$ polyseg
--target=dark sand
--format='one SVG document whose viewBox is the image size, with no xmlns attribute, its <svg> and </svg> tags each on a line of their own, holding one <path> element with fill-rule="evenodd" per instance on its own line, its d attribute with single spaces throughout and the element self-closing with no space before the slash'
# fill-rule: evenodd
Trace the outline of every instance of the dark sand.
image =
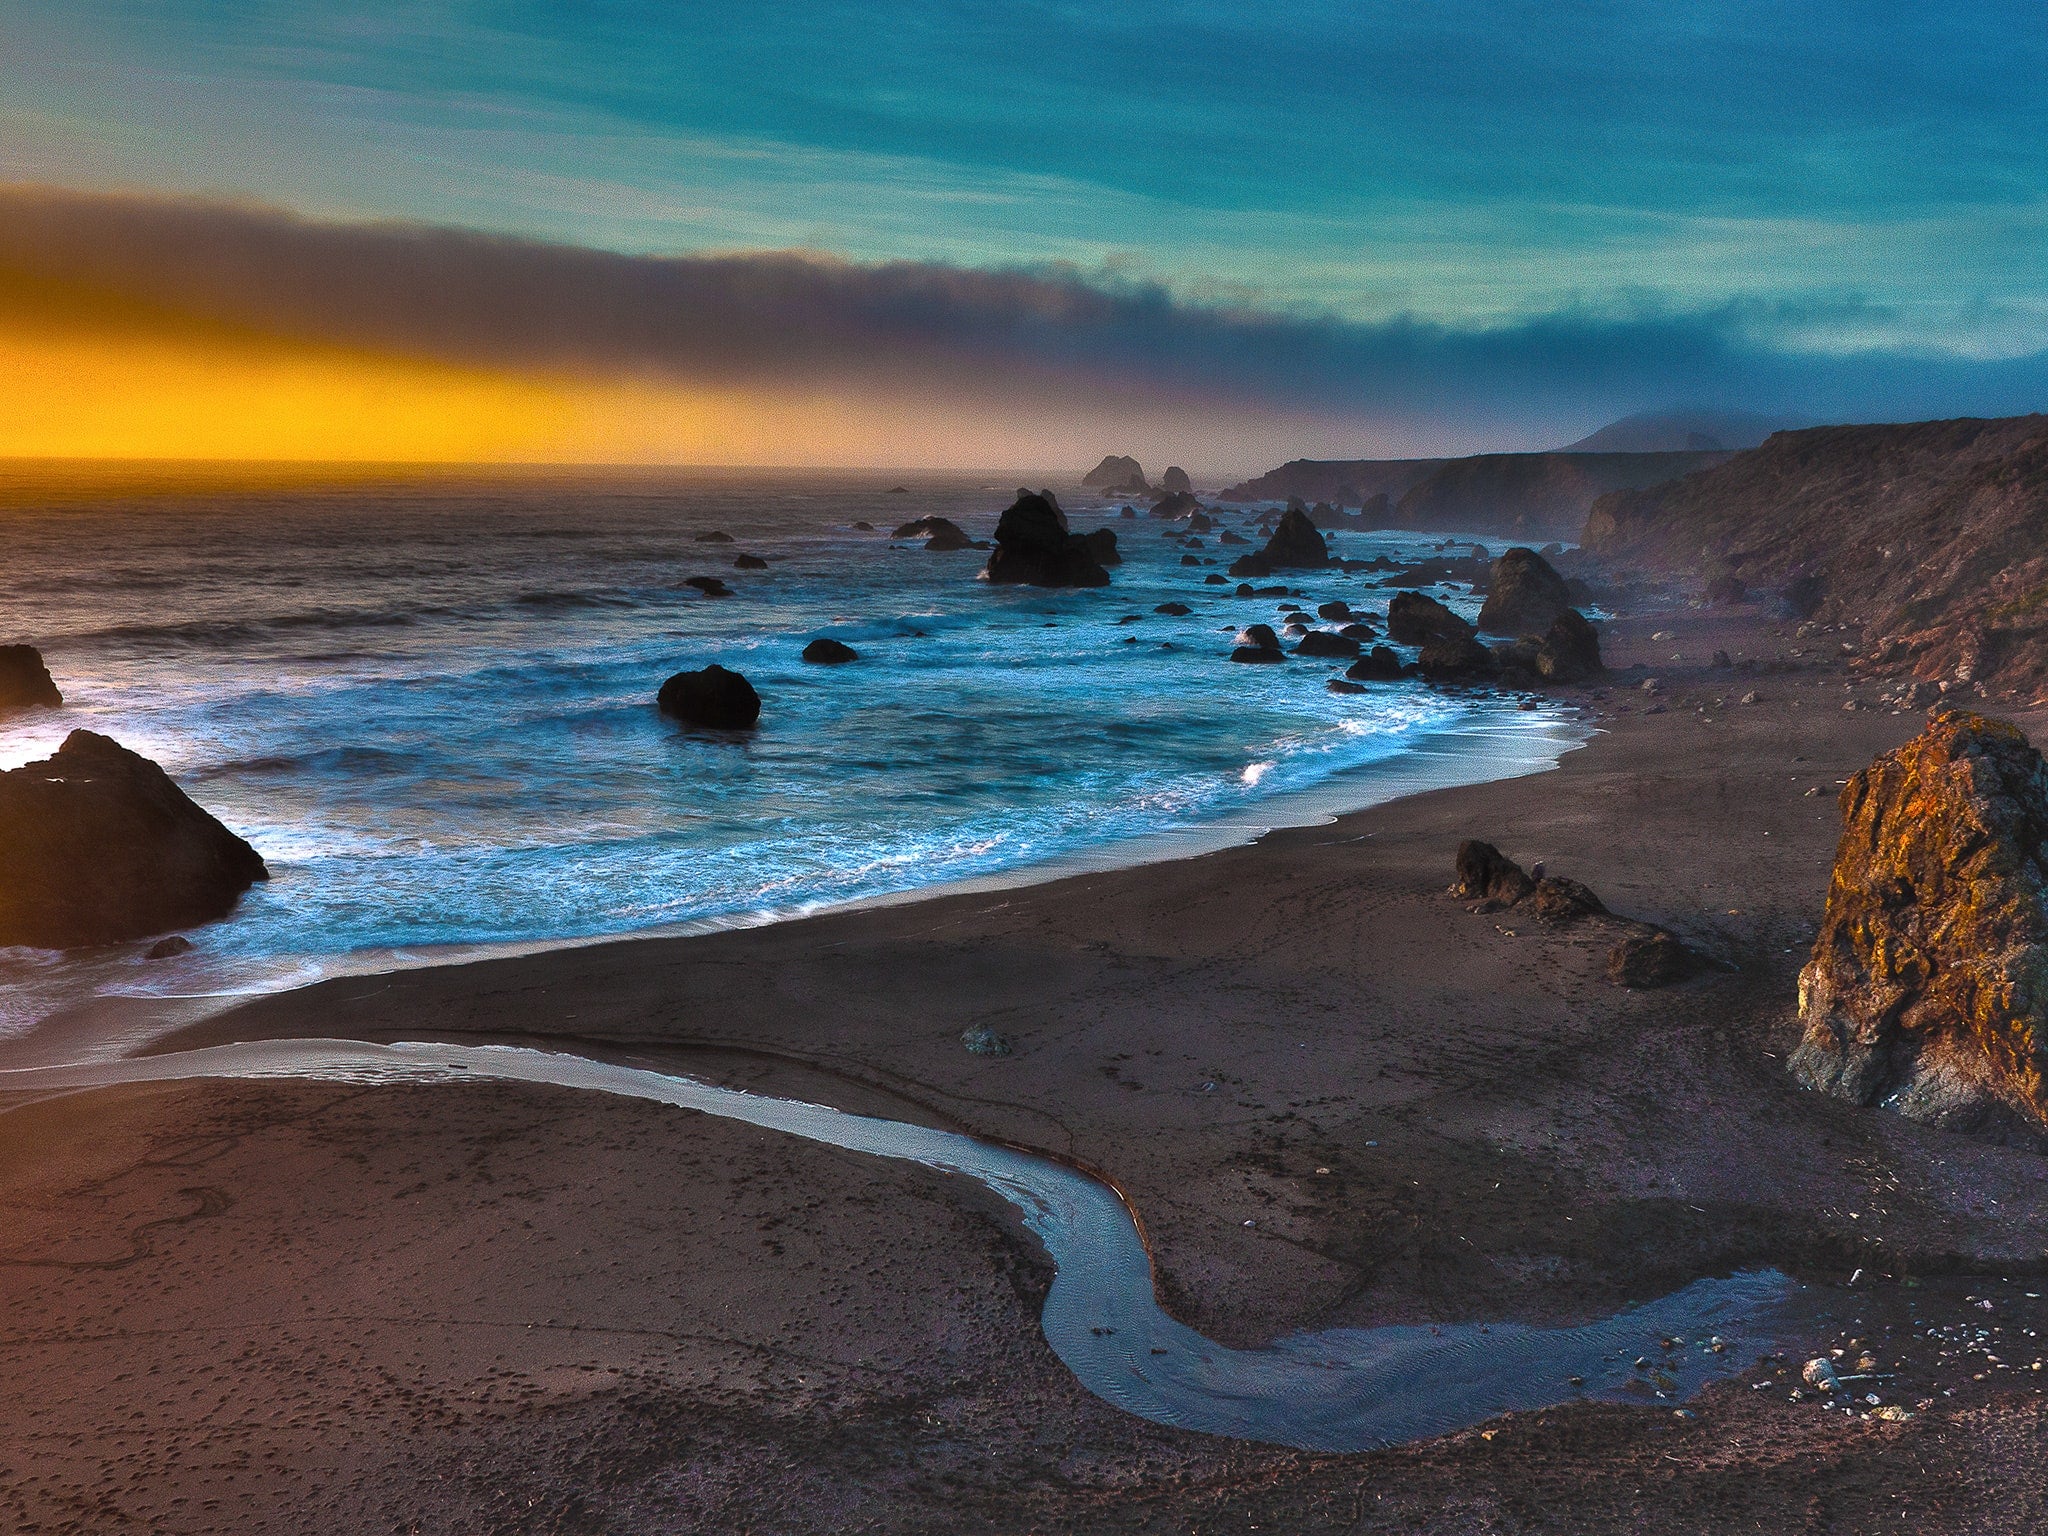
<svg viewBox="0 0 2048 1536">
<path fill-rule="evenodd" d="M 1168 1305 L 1214 1337 L 1247 1344 L 1306 1327 L 1431 1319 L 1584 1317 L 1734 1268 L 1773 1263 L 1827 1289 L 1842 1325 L 1812 1348 L 1869 1340 L 1905 1422 L 1825 1412 L 1768 1367 L 1672 1408 L 1565 1406 L 1393 1452 L 1321 1457 L 1150 1427 L 1081 1392 L 1036 1331 L 1044 1263 L 1003 1205 L 974 1185 L 648 1104 L 502 1085 L 370 1089 L 241 1083 L 101 1091 L 0 1116 L 0 1528 L 159 1531 L 2036 1531 L 2048 1526 L 2035 1290 L 2048 1258 L 2048 1162 L 1803 1094 L 1784 1077 L 1797 970 L 1817 922 L 1836 831 L 1836 782 L 1919 727 L 1917 717 L 1844 709 L 1840 662 L 1756 619 L 1679 614 L 1612 625 L 1609 659 L 1653 662 L 1666 711 L 1618 675 L 1597 740 L 1550 775 L 1420 797 L 1199 859 L 692 939 L 643 941 L 331 983 L 245 1005 L 178 1042 L 273 1036 L 524 1038 L 1043 1147 L 1112 1173 L 1145 1219 Z M 1589 883 L 1617 911 L 1674 927 L 1728 967 L 1673 990 L 1625 993 L 1600 975 L 1615 926 L 1471 913 L 1445 894 L 1456 841 L 1471 835 Z M 1748 679 L 1701 663 L 1714 648 L 1765 658 L 1798 646 L 1802 670 Z M 1907 1339 L 1912 1317 L 2003 1331 L 1975 1353 Z M 959 1035 L 983 1023 L 1018 1040 L 1014 1059 L 970 1056 Z"/>
</svg>

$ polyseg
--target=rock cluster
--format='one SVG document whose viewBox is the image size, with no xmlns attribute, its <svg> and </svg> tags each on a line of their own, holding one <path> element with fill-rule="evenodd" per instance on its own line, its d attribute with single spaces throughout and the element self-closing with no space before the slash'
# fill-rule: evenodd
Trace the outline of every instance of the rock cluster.
<svg viewBox="0 0 2048 1536">
<path fill-rule="evenodd" d="M 1290 507 L 1280 518 L 1267 542 L 1260 550 L 1242 557 L 1229 567 L 1230 574 L 1236 576 L 1265 576 L 1282 569 L 1322 569 L 1330 564 L 1328 545 L 1304 509 Z"/>
<path fill-rule="evenodd" d="M 1592 917 L 1620 923 L 1627 931 L 1607 956 L 1606 977 L 1613 984 L 1633 989 L 1661 987 L 1685 980 L 1707 968 L 1707 961 L 1672 934 L 1649 923 L 1615 918 L 1591 889 L 1573 878 L 1545 874 L 1541 864 L 1527 872 L 1490 843 L 1469 839 L 1457 847 L 1452 895 L 1472 903 L 1471 911 L 1485 913 L 1515 908 L 1552 922 L 1571 922 Z"/>
<path fill-rule="evenodd" d="M 1800 978 L 1799 1007 L 1804 1034 L 1790 1065 L 1801 1082 L 1861 1104 L 1883 1104 L 1915 1119 L 1954 1128 L 2031 1138 L 2048 1131 L 2048 796 L 2048 766 L 2016 727 L 1975 713 L 1938 714 L 1916 738 L 1857 773 L 1839 796 L 1843 825 L 1820 934 Z"/>
<path fill-rule="evenodd" d="M 1071 533 L 1065 514 L 1050 491 L 1033 492 L 1020 487 L 1016 501 L 1000 517 L 985 574 L 990 583 L 1025 584 L 1044 587 L 1098 587 L 1110 584 L 1106 565 L 1117 560 L 1114 532 L 1104 529 L 1085 536 Z"/>
<path fill-rule="evenodd" d="M 269 877 L 255 850 L 188 798 L 158 765 L 94 731 L 75 730 L 53 756 L 0 775 L 0 945 L 64 948 L 137 939 L 225 916 L 251 884 Z"/>
<path fill-rule="evenodd" d="M 748 680 L 741 674 L 714 663 L 698 671 L 677 673 L 663 682 L 656 700 L 660 711 L 688 725 L 716 729 L 749 729 L 758 722 L 762 701 Z"/>
<path fill-rule="evenodd" d="M 1573 610 L 1572 594 L 1564 578 L 1537 552 L 1523 546 L 1508 549 L 1492 566 L 1486 599 L 1478 619 L 1478 628 L 1486 632 L 1514 636 L 1544 633 L 1562 613 Z"/>
<path fill-rule="evenodd" d="M 62 696 L 50 675 L 39 651 L 30 644 L 0 645 L 0 711 L 31 707 L 55 707 L 62 705 Z"/>
</svg>

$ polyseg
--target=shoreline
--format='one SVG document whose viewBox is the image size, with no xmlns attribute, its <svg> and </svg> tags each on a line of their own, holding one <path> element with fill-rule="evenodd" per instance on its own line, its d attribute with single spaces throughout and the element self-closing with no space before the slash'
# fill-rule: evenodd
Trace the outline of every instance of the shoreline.
<svg viewBox="0 0 2048 1536">
<path fill-rule="evenodd" d="M 25 1231 L 130 1232 L 143 1260 L 16 1279 L 13 1312 L 52 1336 L 190 1326 L 219 1306 L 209 1278 L 254 1260 L 295 1307 L 290 1340 L 213 1374 L 221 1349 L 144 1351 L 191 1400 L 234 1397 L 236 1455 L 299 1447 L 311 1474 L 251 1473 L 280 1510 L 370 1486 L 417 1514 L 530 1497 L 560 1521 L 571 1494 L 626 1522 L 666 1529 L 1180 1532 L 1225 1515 L 1276 1528 L 1460 1531 L 1513 1511 L 1513 1530 L 1609 1533 L 1659 1527 L 1723 1531 L 1822 1504 L 1821 1530 L 1862 1532 L 1910 1501 L 1924 1530 L 2020 1529 L 2045 1507 L 2023 1453 L 2047 1418 L 2031 1376 L 1925 1354 L 1910 1342 L 1927 1323 L 2030 1325 L 2048 1243 L 2041 1160 L 1803 1093 L 1785 1075 L 1794 979 L 1817 920 L 1837 830 L 1834 783 L 1918 729 L 1918 718 L 1840 706 L 1861 692 L 1835 658 L 1742 679 L 1706 661 L 1716 648 L 1765 661 L 1799 645 L 1759 616 L 1677 612 L 1610 624 L 1610 662 L 1653 664 L 1654 695 L 1617 673 L 1594 739 L 1549 773 L 1417 795 L 1197 857 L 679 939 L 644 939 L 333 982 L 244 1003 L 165 1044 L 291 1037 L 560 1041 L 714 1082 L 965 1129 L 1105 1169 L 1143 1217 L 1165 1309 L 1223 1345 L 1259 1343 L 1311 1328 L 1578 1318 L 1763 1261 L 1827 1290 L 1895 1373 L 1910 1418 L 1893 1424 L 1790 1400 L 1782 1363 L 1707 1392 L 1681 1418 L 1659 1403 L 1545 1409 L 1396 1451 L 1337 1457 L 1278 1451 L 1133 1422 L 1078 1390 L 1037 1333 L 1045 1270 L 998 1202 L 923 1170 L 884 1171 L 685 1116 L 521 1088 L 374 1089 L 288 1082 L 113 1091 L 0 1116 L 0 1208 Z M 1665 924 L 1725 964 L 1666 991 L 1624 993 L 1601 975 L 1614 925 L 1470 912 L 1443 892 L 1463 836 L 1586 882 L 1617 912 Z M 133 1350 L 39 1354 L 21 1344 L 23 1435 L 60 1448 L 68 1424 L 115 1412 Z M 255 1410 L 300 1401 L 347 1415 L 355 1451 L 309 1450 Z M 106 1472 L 56 1452 L 24 1486 L 96 1488 Z M 982 1025 L 1015 1040 L 1011 1058 L 969 1055 L 961 1031 Z M 140 1441 L 175 1460 L 190 1430 L 167 1422 Z M 98 1239 L 44 1239 L 84 1261 L 122 1257 Z"/>
<path fill-rule="evenodd" d="M 81 1050 L 97 1060 L 107 1045 L 123 1052 L 150 1046 L 151 1030 L 182 1031 L 259 998 L 280 996 L 329 982 L 499 961 L 601 946 L 686 939 L 936 900 L 1017 890 L 1085 875 L 1178 861 L 1255 843 L 1275 832 L 1322 826 L 1407 796 L 1546 773 L 1596 734 L 1579 700 L 1548 701 L 1526 718 L 1501 696 L 1492 716 L 1434 731 L 1388 758 L 1340 770 L 1316 784 L 1282 792 L 1211 820 L 1123 836 L 991 872 L 850 899 L 716 916 L 619 932 L 366 950 L 341 954 L 248 959 L 248 965 L 289 971 L 273 986 L 250 983 L 196 991 L 114 990 L 71 1001 L 17 1034 L 0 1036 L 0 1065 L 54 1065 Z"/>
</svg>

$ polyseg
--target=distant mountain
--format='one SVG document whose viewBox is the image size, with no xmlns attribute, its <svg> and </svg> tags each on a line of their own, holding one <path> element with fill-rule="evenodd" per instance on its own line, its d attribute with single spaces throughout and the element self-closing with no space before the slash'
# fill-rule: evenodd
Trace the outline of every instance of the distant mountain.
<svg viewBox="0 0 2048 1536">
<path fill-rule="evenodd" d="M 1731 576 L 1763 594 L 1779 593 L 1799 611 L 1861 627 L 1861 661 L 1885 671 L 2039 697 L 2048 682 L 2048 415 L 2016 418 L 1817 428 L 1776 434 L 1765 444 L 1681 481 L 1604 496 L 1594 505 L 1584 530 L 1584 548 L 1613 564 L 1684 574 L 1699 582 Z"/>
<path fill-rule="evenodd" d="M 1565 447 L 1564 452 L 1611 452 L 1634 453 L 1690 451 L 1735 451 L 1758 446 L 1775 431 L 1794 429 L 1809 424 L 1804 421 L 1749 412 L 1682 408 L 1636 414 L 1623 418 Z"/>
<path fill-rule="evenodd" d="M 1457 459 L 1332 461 L 1297 460 L 1223 492 L 1223 501 L 1328 501 L 1340 506 L 1363 506 L 1383 493 L 1395 504 L 1372 525 L 1412 530 L 1504 535 L 1540 539 L 1576 537 L 1594 500 L 1607 491 L 1650 485 L 1714 465 L 1727 456 L 1717 452 L 1633 453 L 1629 452 L 1490 454 Z"/>
</svg>

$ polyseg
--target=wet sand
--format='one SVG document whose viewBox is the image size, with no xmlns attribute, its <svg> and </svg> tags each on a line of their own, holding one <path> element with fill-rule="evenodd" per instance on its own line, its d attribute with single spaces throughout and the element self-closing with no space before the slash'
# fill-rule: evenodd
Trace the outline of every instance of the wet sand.
<svg viewBox="0 0 2048 1536">
<path fill-rule="evenodd" d="M 2035 1530 L 2048 1518 L 2029 1286 L 2048 1253 L 2048 1162 L 1812 1097 L 1785 1079 L 1796 973 L 1817 922 L 1836 831 L 1835 783 L 1920 723 L 1876 708 L 1847 713 L 1840 661 L 1754 617 L 1671 614 L 1612 625 L 1609 661 L 1651 663 L 1659 695 L 1618 672 L 1595 741 L 1550 775 L 1426 795 L 1202 858 L 698 938 L 642 941 L 336 982 L 248 1004 L 177 1042 L 311 1035 L 549 1041 L 732 1084 L 1019 1141 L 1107 1171 L 1143 1215 L 1168 1305 L 1214 1338 L 1254 1344 L 1300 1328 L 1504 1317 L 1574 1321 L 1709 1275 L 1769 1263 L 1839 1293 L 1839 1346 L 1911 1365 L 1885 1392 L 1914 1416 L 1897 1422 L 1821 1410 L 1769 1367 L 1690 1406 L 1557 1407 L 1403 1450 L 1332 1458 L 1232 1443 L 1141 1424 L 1082 1393 L 1036 1332 L 1044 1264 L 1006 1210 L 977 1186 L 655 1106 L 501 1085 L 368 1089 L 237 1083 L 101 1091 L 0 1116 L 0 1355 L 8 1371 L 0 1517 L 22 1529 L 421 1531 Z M 1445 893 L 1457 840 L 1474 835 L 1592 886 L 1616 912 L 1667 924 L 1724 963 L 1681 988 L 1629 994 L 1601 976 L 1615 925 L 1469 912 Z M 2013 1329 L 1994 1360 L 1904 1341 L 1914 1318 Z M 1714 648 L 1763 659 L 1799 648 L 1800 671 L 1747 677 L 1704 664 Z M 1010 1059 L 969 1055 L 959 1036 L 980 1025 L 1016 1040 Z"/>
</svg>

